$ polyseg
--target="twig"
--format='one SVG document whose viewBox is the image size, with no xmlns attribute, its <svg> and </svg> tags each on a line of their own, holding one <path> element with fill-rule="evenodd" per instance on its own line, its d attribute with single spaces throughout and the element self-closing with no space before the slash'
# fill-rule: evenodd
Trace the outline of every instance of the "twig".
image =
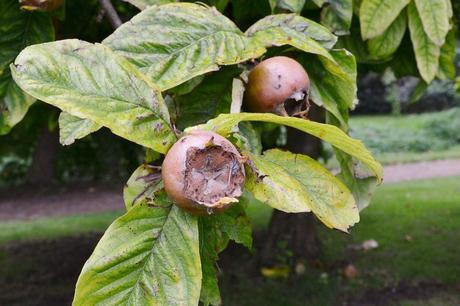
<svg viewBox="0 0 460 306">
<path fill-rule="evenodd" d="M 99 0 L 100 5 L 101 5 L 105 12 L 105 15 L 108 19 L 114 29 L 118 28 L 122 23 L 122 22 L 116 11 L 113 6 L 110 0 Z"/>
</svg>

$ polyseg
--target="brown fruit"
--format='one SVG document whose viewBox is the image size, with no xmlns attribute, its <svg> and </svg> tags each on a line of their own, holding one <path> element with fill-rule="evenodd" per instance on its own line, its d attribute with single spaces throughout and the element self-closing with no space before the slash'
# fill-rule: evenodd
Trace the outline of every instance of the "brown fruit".
<svg viewBox="0 0 460 306">
<path fill-rule="evenodd" d="M 19 0 L 20 6 L 21 9 L 31 11 L 42 11 L 49 12 L 55 10 L 63 5 L 64 1 L 65 0 Z"/>
<path fill-rule="evenodd" d="M 162 177 L 165 189 L 170 198 L 180 207 L 195 215 L 204 215 L 222 211 L 231 206 L 242 193 L 245 176 L 243 159 L 233 144 L 223 137 L 215 133 L 207 131 L 194 131 L 181 138 L 174 144 L 165 157 L 162 167 Z"/>
<path fill-rule="evenodd" d="M 277 56 L 265 60 L 260 63 L 249 73 L 247 86 L 245 94 L 245 102 L 250 110 L 256 112 L 272 112 L 286 116 L 298 115 L 307 110 L 308 106 L 308 94 L 310 87 L 310 81 L 307 73 L 302 66 L 296 61 L 288 57 L 282 56 Z"/>
</svg>

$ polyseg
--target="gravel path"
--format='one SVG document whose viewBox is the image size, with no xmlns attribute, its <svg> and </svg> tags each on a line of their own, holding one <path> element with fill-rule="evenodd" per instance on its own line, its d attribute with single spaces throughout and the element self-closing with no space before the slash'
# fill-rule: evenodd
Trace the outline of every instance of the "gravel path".
<svg viewBox="0 0 460 306">
<path fill-rule="evenodd" d="M 397 165 L 387 166 L 384 169 L 384 183 L 391 183 L 404 181 L 425 179 L 439 177 L 455 176 L 460 175 L 460 160 L 440 160 L 436 161 L 431 161 Z"/>
<path fill-rule="evenodd" d="M 123 184 L 119 183 L 103 185 L 98 185 L 86 184 L 56 187 L 51 187 L 45 190 L 33 188 L 23 187 L 11 190 L 6 190 L 0 191 L 0 222 L 15 219 L 29 220 L 44 217 L 48 217 L 70 215 L 120 210 L 124 209 L 122 193 Z M 460 176 L 460 160 L 442 160 L 438 161 L 433 161 L 389 166 L 385 166 L 384 183 L 393 183 L 403 181 L 424 179 L 437 177 Z"/>
</svg>

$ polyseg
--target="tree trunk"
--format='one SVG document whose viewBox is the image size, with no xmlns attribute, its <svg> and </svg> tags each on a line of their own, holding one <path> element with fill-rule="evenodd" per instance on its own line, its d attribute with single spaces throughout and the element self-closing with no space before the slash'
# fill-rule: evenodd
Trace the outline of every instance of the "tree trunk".
<svg viewBox="0 0 460 306">
<path fill-rule="evenodd" d="M 290 214 L 275 210 L 272 216 L 269 227 L 268 238 L 265 243 L 262 255 L 262 263 L 266 266 L 273 266 L 286 264 L 292 267 L 298 267 L 299 264 L 304 264 L 308 263 L 312 265 L 317 263 L 321 249 L 321 244 L 318 237 L 315 224 L 317 221 L 311 213 L 304 213 Z M 288 128 L 288 132 L 287 149 L 294 153 L 299 153 L 307 155 L 315 159 L 319 157 L 321 150 L 321 141 L 317 138 L 295 129 Z M 310 110 L 309 119 L 315 121 L 324 122 L 324 110 L 312 104 Z"/>
<path fill-rule="evenodd" d="M 56 159 L 60 147 L 59 142 L 59 136 L 57 128 L 50 132 L 47 123 L 39 133 L 37 145 L 34 152 L 32 160 L 32 164 L 27 173 L 27 183 L 35 185 L 46 185 L 52 182 L 55 177 Z"/>
</svg>

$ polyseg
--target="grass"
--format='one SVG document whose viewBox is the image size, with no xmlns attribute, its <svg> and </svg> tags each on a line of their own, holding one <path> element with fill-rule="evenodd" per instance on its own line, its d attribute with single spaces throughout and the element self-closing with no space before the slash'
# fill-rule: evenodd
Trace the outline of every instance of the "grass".
<svg viewBox="0 0 460 306">
<path fill-rule="evenodd" d="M 460 125 L 460 108 L 455 108 L 450 110 L 441 112 L 396 116 L 389 115 L 367 116 L 355 116 L 350 118 L 350 134 L 355 138 L 361 139 L 365 144 L 376 156 L 378 160 L 385 164 L 401 163 L 441 159 L 456 158 L 460 158 L 460 138 L 458 132 Z M 336 166 L 336 161 L 330 160 L 329 166 Z"/>
<path fill-rule="evenodd" d="M 389 165 L 397 163 L 402 164 L 407 163 L 438 160 L 453 159 L 460 159 L 460 145 L 456 145 L 444 150 L 440 151 L 429 151 L 416 153 L 412 152 L 406 152 L 384 153 L 378 154 L 377 158 L 379 162 L 385 165 Z"/>
<path fill-rule="evenodd" d="M 460 177 L 425 180 L 384 185 L 377 189 L 370 206 L 361 213 L 361 221 L 352 228 L 350 235 L 322 228 L 320 233 L 325 245 L 325 260 L 329 262 L 340 260 L 345 255 L 346 245 L 358 243 L 370 239 L 375 239 L 379 244 L 378 248 L 357 258 L 356 265 L 365 271 L 374 270 L 389 270 L 396 280 L 407 279 L 429 279 L 453 284 L 460 281 L 460 245 L 459 241 L 460 223 Z M 266 216 L 270 210 L 261 204 L 255 204 L 247 211 L 256 229 L 265 229 L 268 225 L 268 219 L 262 219 L 260 215 Z"/>
<path fill-rule="evenodd" d="M 45 218 L 27 221 L 12 221 L 0 222 L 0 244 L 12 241 L 21 241 L 35 239 L 44 239 L 76 235 L 91 232 L 103 232 L 110 224 L 113 220 L 122 214 L 121 210 L 120 211 L 109 212 L 90 214 L 86 214 L 61 217 Z"/>
</svg>

